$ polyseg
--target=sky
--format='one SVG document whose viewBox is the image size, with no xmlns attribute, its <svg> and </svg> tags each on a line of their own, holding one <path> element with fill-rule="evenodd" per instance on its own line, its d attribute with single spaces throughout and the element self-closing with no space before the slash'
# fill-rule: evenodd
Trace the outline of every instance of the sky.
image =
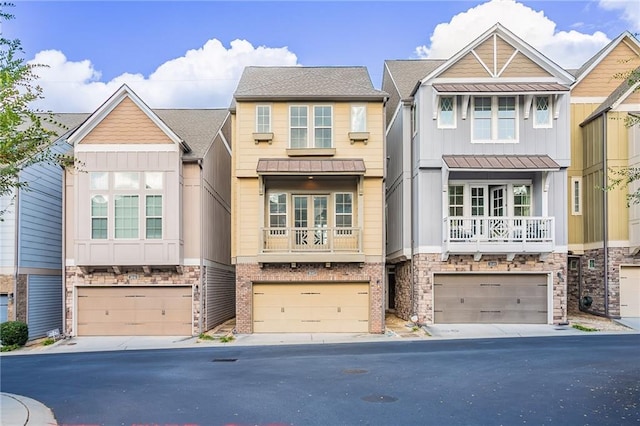
<svg viewBox="0 0 640 426">
<path fill-rule="evenodd" d="M 58 112 L 92 112 L 123 84 L 128 84 L 151 108 L 224 108 L 228 106 L 244 67 L 249 65 L 366 66 L 375 87 L 380 89 L 385 59 L 448 59 L 498 21 L 563 68 L 576 69 L 610 41 L 625 31 L 640 33 L 640 0 L 565 0 L 527 1 L 505 0 L 465 1 L 241 1 L 66 1 L 14 1 L 15 7 L 8 9 L 16 18 L 0 25 L 2 37 L 21 40 L 25 62 L 47 66 L 36 68 L 37 82 L 43 89 L 43 98 L 30 106 L 35 109 Z"/>
</svg>

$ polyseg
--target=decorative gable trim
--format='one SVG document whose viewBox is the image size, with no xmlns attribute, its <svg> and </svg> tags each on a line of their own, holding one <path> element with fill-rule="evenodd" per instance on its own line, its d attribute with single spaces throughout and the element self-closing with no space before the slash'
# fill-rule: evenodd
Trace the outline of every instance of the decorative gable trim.
<svg viewBox="0 0 640 426">
<path fill-rule="evenodd" d="M 581 72 L 572 85 L 575 87 L 591 73 L 612 51 L 616 49 L 619 44 L 624 42 L 629 48 L 636 51 L 640 57 L 640 42 L 628 31 L 626 31 L 621 34 L 600 52 L 596 54 L 598 56 L 586 69 Z"/>
<path fill-rule="evenodd" d="M 152 122 L 173 142 L 181 146 L 183 152 L 187 152 L 191 151 L 188 145 L 176 134 L 125 84 L 124 84 L 92 114 L 68 138 L 69 143 L 75 146 L 79 143 L 109 115 L 125 98 L 129 98 L 143 113 L 147 115 Z"/>
</svg>

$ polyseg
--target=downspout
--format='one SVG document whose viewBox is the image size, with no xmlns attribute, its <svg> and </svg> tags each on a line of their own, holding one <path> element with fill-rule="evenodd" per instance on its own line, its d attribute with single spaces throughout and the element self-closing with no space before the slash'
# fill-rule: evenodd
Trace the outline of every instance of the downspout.
<svg viewBox="0 0 640 426">
<path fill-rule="evenodd" d="M 62 192 L 61 197 L 62 207 L 61 228 L 62 236 L 61 234 L 62 248 L 61 246 L 62 282 L 62 335 L 66 335 L 66 169 L 62 166 Z"/>
<path fill-rule="evenodd" d="M 607 113 L 606 110 L 603 114 L 602 133 L 603 131 L 603 188 L 606 188 L 603 192 L 603 242 L 604 264 L 604 313 L 605 317 L 609 317 L 609 291 L 608 268 L 609 264 L 608 253 L 609 249 L 608 244 L 608 193 L 607 189 L 608 183 L 607 152 Z"/>
<path fill-rule="evenodd" d="M 14 273 L 13 286 L 13 320 L 16 321 L 18 320 L 17 313 L 17 301 L 18 297 L 17 292 L 18 272 L 19 258 L 20 253 L 19 250 L 19 226 L 20 222 L 19 207 L 19 199 L 20 189 L 16 187 L 15 193 L 14 206 L 15 204 L 14 213 L 15 218 L 14 233 L 14 268 L 13 275 Z"/>
</svg>

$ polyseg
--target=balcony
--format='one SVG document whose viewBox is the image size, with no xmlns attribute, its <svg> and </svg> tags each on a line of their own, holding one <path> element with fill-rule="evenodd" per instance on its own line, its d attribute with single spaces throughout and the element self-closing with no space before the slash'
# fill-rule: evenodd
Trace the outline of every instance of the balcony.
<svg viewBox="0 0 640 426">
<path fill-rule="evenodd" d="M 348 227 L 312 227 L 306 228 L 295 227 L 291 228 L 262 228 L 260 236 L 260 251 L 257 258 L 260 263 L 288 263 L 321 262 L 327 263 L 334 262 L 364 262 L 365 257 L 362 251 L 362 233 L 360 228 Z"/>
<path fill-rule="evenodd" d="M 554 217 L 502 217 L 448 217 L 444 219 L 444 227 L 443 258 L 445 259 L 451 254 L 473 254 L 475 259 L 479 261 L 483 254 L 506 254 L 508 260 L 512 260 L 516 254 L 539 254 L 543 257 L 552 252 L 555 244 Z"/>
</svg>

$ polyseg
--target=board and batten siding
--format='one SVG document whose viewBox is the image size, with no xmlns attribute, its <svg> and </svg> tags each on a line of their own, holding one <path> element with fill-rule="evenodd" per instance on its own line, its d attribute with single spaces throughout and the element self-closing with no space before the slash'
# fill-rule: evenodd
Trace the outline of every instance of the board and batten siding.
<svg viewBox="0 0 640 426">
<path fill-rule="evenodd" d="M 5 274 L 9 274 L 14 272 L 15 262 L 15 249 L 16 229 L 15 210 L 14 199 L 12 195 L 5 195 L 0 197 L 0 209 L 3 213 L 0 223 L 0 273 Z"/>
<path fill-rule="evenodd" d="M 62 275 L 32 275 L 28 275 L 28 297 L 27 320 L 29 331 L 29 340 L 46 336 L 48 331 L 56 329 L 62 331 L 62 314 L 63 298 Z"/>
<path fill-rule="evenodd" d="M 632 252 L 636 249 L 640 249 L 640 203 L 636 203 L 629 206 L 629 243 Z M 637 168 L 640 167 L 640 126 L 636 125 L 637 126 L 632 126 L 628 129 L 629 151 L 629 167 Z M 633 193 L 640 190 L 640 181 L 637 180 L 629 185 L 628 192 Z"/>
<path fill-rule="evenodd" d="M 207 266 L 206 271 L 207 299 L 206 302 L 206 316 L 207 320 L 206 329 L 208 330 L 234 317 L 236 300 L 235 295 L 235 274 L 234 269 L 230 267 L 214 266 Z"/>
</svg>

